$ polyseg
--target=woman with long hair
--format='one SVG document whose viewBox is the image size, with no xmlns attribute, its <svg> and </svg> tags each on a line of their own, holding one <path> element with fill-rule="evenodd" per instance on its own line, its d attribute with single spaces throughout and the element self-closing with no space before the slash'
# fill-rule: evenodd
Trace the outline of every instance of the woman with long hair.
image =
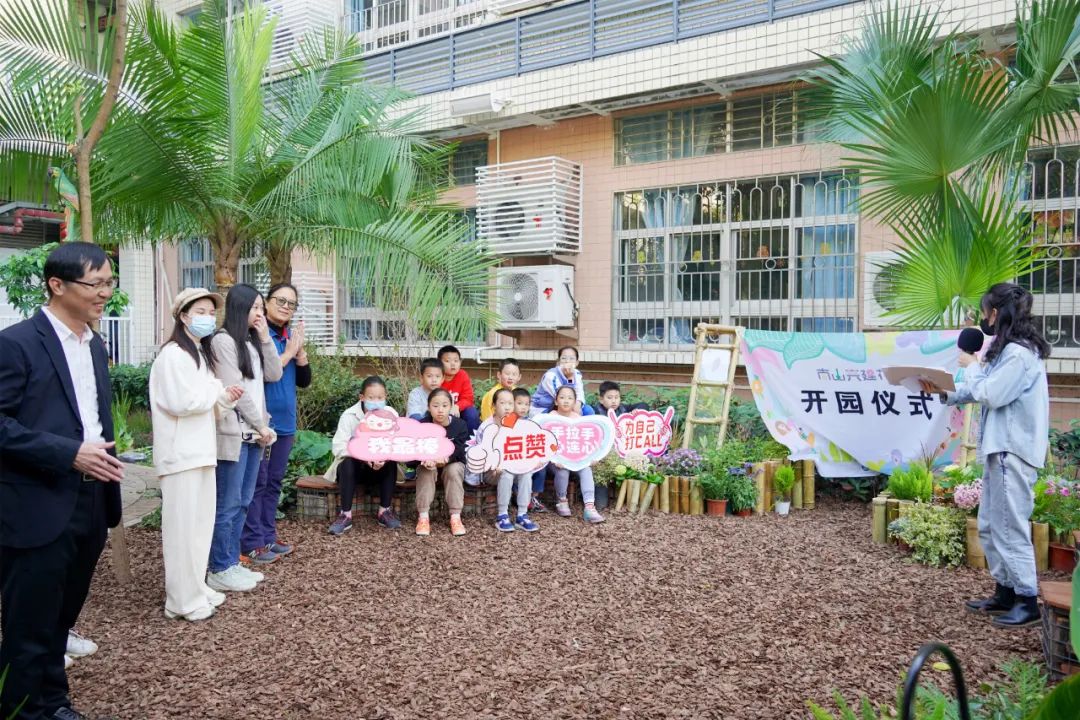
<svg viewBox="0 0 1080 720">
<path fill-rule="evenodd" d="M 298 291 L 291 283 L 278 283 L 267 291 L 266 317 L 271 339 L 279 355 L 283 370 L 281 379 L 275 382 L 267 380 L 264 385 L 267 410 L 273 420 L 277 438 L 260 463 L 252 502 L 248 509 L 241 541 L 242 558 L 257 564 L 267 564 L 293 552 L 291 544 L 279 542 L 276 531 L 276 516 L 280 491 L 297 430 L 297 388 L 309 387 L 312 377 L 304 345 L 304 324 L 302 320 L 293 327 L 290 322 L 298 308 Z"/>
<path fill-rule="evenodd" d="M 224 302 L 221 296 L 201 288 L 188 288 L 179 293 L 171 306 L 175 324 L 170 338 L 162 347 L 151 368 L 149 384 L 150 405 L 153 429 L 153 460 L 159 477 L 162 496 L 161 528 L 166 590 L 165 613 L 167 617 L 196 621 L 208 619 L 226 597 L 206 584 L 206 573 L 215 518 L 215 467 L 217 463 L 215 443 L 215 410 L 230 411 L 245 391 L 238 385 L 225 386 L 213 373 L 215 359 L 211 349 L 200 346 L 199 341 L 216 331 L 215 313 Z"/>
<path fill-rule="evenodd" d="M 1036 567 L 1029 522 L 1034 502 L 1033 490 L 1039 469 L 1044 466 L 1048 450 L 1049 396 L 1044 360 L 1050 355 L 1050 347 L 1036 327 L 1032 313 L 1033 296 L 1026 289 L 1011 283 L 998 283 L 981 298 L 981 330 L 993 338 L 980 363 L 973 354 L 961 353 L 958 364 L 965 369 L 965 377 L 955 392 L 943 393 L 935 386 L 924 382 L 924 390 L 938 392 L 947 404 L 979 403 L 982 407 L 979 435 L 979 456 L 985 460 L 978 516 L 979 537 L 997 590 L 990 598 L 967 601 L 968 610 L 997 616 L 992 623 L 1000 627 L 1021 627 L 1039 622 Z"/>
<path fill-rule="evenodd" d="M 241 534 L 252 497 L 261 460 L 275 440 L 265 402 L 263 381 L 275 382 L 282 377 L 281 361 L 269 333 L 262 295 L 252 286 L 240 283 L 231 289 L 226 298 L 223 328 L 202 343 L 209 346 L 215 360 L 214 374 L 226 385 L 239 385 L 245 390 L 233 412 L 224 414 L 217 427 L 217 508 L 210 554 L 208 585 L 218 591 L 249 591 L 265 577 L 260 573 L 248 570 L 239 562 Z"/>
</svg>

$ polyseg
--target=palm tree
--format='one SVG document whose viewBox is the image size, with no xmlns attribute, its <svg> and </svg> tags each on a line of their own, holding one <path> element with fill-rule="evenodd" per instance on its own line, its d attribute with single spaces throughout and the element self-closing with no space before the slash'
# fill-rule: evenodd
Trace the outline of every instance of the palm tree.
<svg viewBox="0 0 1080 720">
<path fill-rule="evenodd" d="M 207 0 L 194 25 L 179 29 L 150 4 L 133 8 L 128 29 L 127 64 L 113 120 L 94 153 L 92 172 L 94 199 L 101 209 L 95 219 L 99 240 L 174 240 L 206 236 L 213 250 L 215 282 L 224 291 L 236 283 L 241 252 L 257 246 L 266 250 L 276 279 L 287 278 L 292 247 L 306 247 L 318 257 L 349 256 L 377 263 L 381 281 L 374 299 L 387 309 L 406 310 L 411 324 L 425 334 L 446 337 L 473 336 L 489 319 L 487 285 L 492 259 L 465 240 L 469 228 L 456 212 L 435 203 L 441 181 L 435 169 L 446 150 L 416 135 L 416 115 L 394 116 L 394 105 L 405 96 L 393 88 L 379 88 L 363 82 L 360 44 L 335 28 L 304 39 L 280 80 L 268 82 L 275 23 L 260 4 L 252 4 L 226 22 L 225 0 Z M 51 20 L 67 0 L 31 0 L 8 18 L 0 16 L 0 58 L 18 48 L 19 64 L 0 61 L 0 74 L 13 78 L 16 98 L 34 109 L 22 115 L 45 121 L 42 134 L 61 138 L 72 114 L 66 104 L 49 114 L 49 98 L 66 97 L 66 87 L 75 81 L 101 88 L 105 79 L 72 61 L 67 42 Z"/>
<path fill-rule="evenodd" d="M 956 326 L 977 309 L 981 295 L 995 282 L 1013 281 L 1031 272 L 1037 261 L 1029 243 L 1030 228 L 1017 209 L 1021 188 L 1017 176 L 1031 144 L 1054 144 L 1065 129 L 1074 129 L 1080 91 L 1073 60 L 1080 55 L 1080 0 L 1035 0 L 1018 10 L 1014 63 L 1007 62 L 1012 51 L 993 55 L 984 51 L 977 38 L 942 29 L 937 13 L 925 7 L 889 4 L 868 15 L 863 31 L 839 57 L 824 58 L 824 67 L 809 74 L 815 113 L 823 138 L 837 142 L 851 154 L 845 161 L 860 174 L 862 211 L 892 227 L 902 244 L 898 260 L 883 269 L 890 313 L 899 326 Z"/>
</svg>

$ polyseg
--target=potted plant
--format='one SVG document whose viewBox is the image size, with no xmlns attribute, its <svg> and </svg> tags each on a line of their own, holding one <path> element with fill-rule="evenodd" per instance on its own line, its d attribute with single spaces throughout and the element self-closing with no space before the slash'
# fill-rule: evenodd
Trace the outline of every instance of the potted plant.
<svg viewBox="0 0 1080 720">
<path fill-rule="evenodd" d="M 685 448 L 680 448 L 671 451 L 655 460 L 654 464 L 658 471 L 664 478 L 660 487 L 660 508 L 662 512 L 671 512 L 672 496 L 677 494 L 679 478 L 688 477 L 694 477 L 700 474 L 703 468 L 703 460 L 701 454 L 696 450 Z M 678 512 L 677 499 L 674 511 Z"/>
<path fill-rule="evenodd" d="M 794 469 L 788 465 L 777 468 L 773 480 L 773 486 L 778 498 L 775 504 L 777 514 L 781 516 L 788 516 L 791 504 L 791 493 L 795 483 L 795 476 Z"/>
<path fill-rule="evenodd" d="M 593 474 L 596 487 L 595 503 L 597 508 L 601 510 L 607 507 L 610 501 L 610 487 L 614 484 L 617 488 L 618 484 L 615 468 L 620 464 L 620 459 L 614 448 L 608 455 L 593 467 Z"/>
<path fill-rule="evenodd" d="M 750 515 L 757 498 L 757 491 L 750 476 L 745 469 L 741 468 L 729 474 L 729 482 L 727 494 L 728 502 L 731 506 L 734 513 L 745 518 Z"/>
<path fill-rule="evenodd" d="M 1058 476 L 1048 476 L 1037 506 L 1040 521 L 1047 522 L 1055 535 L 1056 542 L 1051 542 L 1049 548 L 1049 564 L 1051 569 L 1063 572 L 1072 572 L 1076 564 L 1074 549 L 1069 543 L 1073 541 L 1072 532 L 1080 528 L 1080 483 L 1067 480 Z"/>
<path fill-rule="evenodd" d="M 954 505 L 966 514 L 965 543 L 967 562 L 970 567 L 981 568 L 986 567 L 985 555 L 979 540 L 976 515 L 981 498 L 982 479 L 977 479 L 961 483 L 948 488 L 952 493 Z"/>
<path fill-rule="evenodd" d="M 699 474 L 699 482 L 705 498 L 707 514 L 711 516 L 726 516 L 727 502 L 727 483 L 728 476 L 724 474 L 720 475 L 710 471 Z"/>
</svg>

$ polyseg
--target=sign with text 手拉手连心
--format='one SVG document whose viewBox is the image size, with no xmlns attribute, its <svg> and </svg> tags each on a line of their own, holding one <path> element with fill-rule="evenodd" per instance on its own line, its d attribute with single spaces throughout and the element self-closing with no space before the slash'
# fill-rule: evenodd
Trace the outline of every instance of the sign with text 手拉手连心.
<svg viewBox="0 0 1080 720">
<path fill-rule="evenodd" d="M 742 355 L 756 404 L 772 436 L 791 450 L 792 459 L 814 459 L 824 476 L 842 477 L 891 472 L 894 467 L 935 455 L 939 462 L 948 462 L 962 445 L 963 410 L 943 405 L 936 395 L 888 382 L 883 369 L 895 366 L 939 368 L 959 376 L 957 342 L 958 331 L 926 331 L 891 333 L 789 333 L 746 329 L 742 341 Z"/>
</svg>

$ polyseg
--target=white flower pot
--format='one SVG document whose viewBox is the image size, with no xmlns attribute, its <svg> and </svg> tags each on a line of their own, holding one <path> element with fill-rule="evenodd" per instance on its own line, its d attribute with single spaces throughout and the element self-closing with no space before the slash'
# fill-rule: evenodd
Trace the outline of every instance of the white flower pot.
<svg viewBox="0 0 1080 720">
<path fill-rule="evenodd" d="M 789 513 L 791 505 L 791 501 L 777 501 L 775 504 L 776 511 L 778 515 L 783 516 L 787 516 Z"/>
</svg>

